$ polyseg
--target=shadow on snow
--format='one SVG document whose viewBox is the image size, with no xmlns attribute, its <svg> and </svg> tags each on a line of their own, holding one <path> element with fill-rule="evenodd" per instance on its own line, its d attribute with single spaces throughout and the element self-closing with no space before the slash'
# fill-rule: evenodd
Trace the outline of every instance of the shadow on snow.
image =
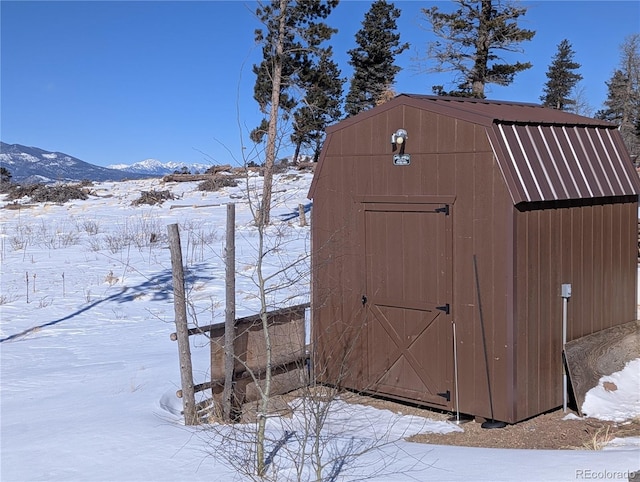
<svg viewBox="0 0 640 482">
<path fill-rule="evenodd" d="M 164 301 L 169 299 L 170 295 L 173 291 L 173 279 L 171 270 L 165 270 L 160 274 L 148 279 L 144 282 L 136 286 L 130 287 L 123 287 L 119 292 L 91 303 L 87 305 L 75 312 L 61 318 L 38 325 L 0 339 L 0 343 L 17 339 L 37 330 L 56 325 L 60 323 L 71 319 L 90 310 L 95 307 L 106 302 L 126 303 L 133 301 L 141 296 L 151 295 L 151 301 Z M 188 286 L 203 281 L 210 281 L 216 278 L 213 276 L 205 276 L 197 274 L 197 271 L 201 271 L 205 269 L 185 269 L 185 284 L 188 291 Z"/>
</svg>

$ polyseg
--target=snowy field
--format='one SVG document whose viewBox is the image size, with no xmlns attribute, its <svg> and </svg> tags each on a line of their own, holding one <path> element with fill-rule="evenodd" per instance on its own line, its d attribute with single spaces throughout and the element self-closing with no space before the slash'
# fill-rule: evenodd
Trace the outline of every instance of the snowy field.
<svg viewBox="0 0 640 482">
<path fill-rule="evenodd" d="M 158 180 L 95 184 L 90 200 L 0 211 L 1 290 L 0 295 L 1 416 L 0 461 L 2 481 L 234 481 L 247 479 L 222 455 L 230 427 L 186 427 L 180 415 L 181 403 L 175 395 L 180 379 L 176 344 L 168 336 L 175 330 L 171 290 L 171 268 L 166 225 L 179 223 L 192 319 L 203 325 L 224 320 L 224 251 L 227 202 L 236 202 L 237 316 L 255 314 L 259 307 L 254 280 L 258 237 L 252 224 L 246 183 L 214 193 L 196 191 L 197 183 L 163 184 Z M 486 481 L 627 480 L 628 473 L 640 469 L 640 439 L 616 440 L 602 451 L 540 451 L 467 448 L 409 443 L 404 438 L 417 433 L 460 430 L 463 426 L 337 402 L 332 407 L 324 429 L 334 454 L 365 447 L 362 454 L 328 470 L 326 480 L 423 481 Z M 272 226 L 269 230 L 270 256 L 266 260 L 267 274 L 275 274 L 280 267 L 298 262 L 298 273 L 308 272 L 309 229 L 288 218 L 306 198 L 312 174 L 292 172 L 276 177 Z M 606 393 L 601 383 L 587 395 L 585 411 L 603 419 L 623 421 L 640 415 L 640 359 L 610 377 L 620 389 Z M 307 468 L 298 473 L 299 461 L 287 456 L 287 442 L 270 464 L 270 473 L 276 480 L 312 480 Z M 273 294 L 272 307 L 309 301 L 308 275 L 294 286 Z M 296 411 L 292 419 L 269 419 L 269 431 L 274 440 L 286 440 L 286 433 L 302 430 L 305 419 Z M 205 341 L 192 336 L 195 382 L 206 381 L 209 351 Z M 178 198 L 157 206 L 131 206 L 143 191 L 170 189 Z"/>
</svg>

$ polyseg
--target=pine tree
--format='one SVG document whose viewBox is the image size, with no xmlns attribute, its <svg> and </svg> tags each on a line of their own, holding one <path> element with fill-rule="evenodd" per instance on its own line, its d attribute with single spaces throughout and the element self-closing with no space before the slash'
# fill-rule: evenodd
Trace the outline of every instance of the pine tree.
<svg viewBox="0 0 640 482">
<path fill-rule="evenodd" d="M 442 86 L 434 86 L 433 91 L 439 94 L 484 98 L 486 84 L 506 86 L 513 82 L 516 74 L 532 67 L 530 62 L 503 63 L 495 51 L 521 52 L 518 44 L 533 38 L 535 31 L 518 28 L 517 19 L 526 13 L 527 9 L 508 1 L 504 2 L 488 0 L 455 0 L 460 7 L 452 13 L 442 13 L 437 6 L 421 10 L 430 23 L 434 34 L 443 40 L 430 43 L 427 54 L 428 59 L 435 62 L 435 66 L 427 68 L 426 72 L 456 72 L 457 89 L 447 93 Z"/>
<path fill-rule="evenodd" d="M 362 23 L 362 27 L 355 36 L 357 47 L 348 51 L 350 58 L 349 63 L 354 69 L 345 103 L 345 109 L 348 116 L 352 116 L 362 111 L 378 105 L 387 93 L 391 91 L 397 74 L 402 69 L 394 64 L 394 58 L 409 47 L 408 43 L 400 43 L 400 34 L 395 32 L 397 28 L 396 21 L 402 13 L 392 3 L 388 3 L 384 0 L 376 0 L 366 14 Z"/>
<path fill-rule="evenodd" d="M 321 21 L 327 17 L 338 3 L 338 0 L 272 0 L 267 4 L 260 4 L 256 11 L 257 16 L 266 27 L 255 31 L 256 42 L 262 43 L 263 59 L 259 65 L 254 65 L 253 71 L 256 75 L 256 83 L 254 87 L 254 97 L 265 116 L 258 127 L 251 132 L 251 140 L 261 143 L 266 135 L 263 194 L 257 222 L 261 225 L 270 224 L 271 197 L 273 174 L 273 168 L 277 154 L 276 149 L 279 134 L 278 125 L 279 119 L 287 120 L 297 104 L 297 99 L 294 93 L 296 86 L 300 85 L 299 73 L 307 71 L 322 43 L 330 39 L 336 31 Z"/>
<path fill-rule="evenodd" d="M 0 183 L 7 183 L 11 182 L 12 175 L 9 170 L 2 166 L 1 168 L 0 166 Z"/>
<path fill-rule="evenodd" d="M 4 166 L 0 167 L 0 193 L 2 193 L 7 192 L 10 188 L 12 175 L 9 170 L 8 170 Z"/>
<path fill-rule="evenodd" d="M 306 146 L 312 148 L 314 163 L 318 159 L 324 136 L 325 129 L 328 125 L 337 121 L 341 118 L 342 114 L 341 108 L 344 78 L 339 77 L 341 73 L 337 65 L 331 58 L 333 53 L 331 47 L 322 50 L 316 63 L 310 64 L 306 70 L 300 73 L 300 81 L 305 94 L 304 98 L 300 101 L 301 106 L 294 113 L 293 133 L 291 139 L 295 146 L 294 161 L 297 161 L 301 147 Z"/>
<path fill-rule="evenodd" d="M 564 38 L 558 46 L 558 50 L 546 74 L 548 80 L 543 90 L 544 94 L 540 98 L 544 106 L 550 107 L 559 110 L 566 110 L 575 104 L 575 100 L 569 97 L 572 93 L 576 85 L 583 77 L 574 71 L 580 68 L 581 65 L 573 60 L 575 54 L 568 40 Z"/>
<path fill-rule="evenodd" d="M 635 34 L 626 38 L 620 48 L 621 52 L 621 59 L 619 68 L 615 70 L 610 80 L 606 84 L 608 88 L 608 94 L 604 104 L 605 108 L 596 113 L 597 118 L 607 120 L 619 126 L 622 137 L 629 152 L 633 159 L 637 160 L 640 153 L 640 34 Z"/>
</svg>

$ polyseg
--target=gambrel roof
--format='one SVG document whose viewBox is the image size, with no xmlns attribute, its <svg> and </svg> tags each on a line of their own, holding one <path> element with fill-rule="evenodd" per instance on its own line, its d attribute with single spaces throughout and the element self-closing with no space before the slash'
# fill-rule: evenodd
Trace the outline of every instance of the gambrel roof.
<svg viewBox="0 0 640 482">
<path fill-rule="evenodd" d="M 616 126 L 610 123 L 532 104 L 451 97 L 401 94 L 388 103 L 337 124 L 336 128 L 355 122 L 371 113 L 403 104 L 485 126 L 488 137 L 510 193 L 513 203 L 613 197 L 640 194 L 640 180 Z"/>
</svg>

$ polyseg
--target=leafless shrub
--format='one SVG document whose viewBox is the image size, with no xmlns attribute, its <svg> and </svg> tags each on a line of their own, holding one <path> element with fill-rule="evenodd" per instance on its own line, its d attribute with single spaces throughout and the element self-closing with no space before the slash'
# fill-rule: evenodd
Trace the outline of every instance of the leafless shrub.
<svg viewBox="0 0 640 482">
<path fill-rule="evenodd" d="M 15 295 L 10 297 L 10 296 L 2 294 L 0 294 L 0 305 L 4 305 L 10 303 L 16 299 Z"/>
<path fill-rule="evenodd" d="M 56 249 L 71 246 L 78 244 L 80 236 L 77 229 L 68 227 L 65 223 L 61 225 L 52 226 L 43 220 L 40 225 L 35 235 L 34 243 L 38 245 L 43 245 L 49 249 Z"/>
<path fill-rule="evenodd" d="M 131 237 L 125 233 L 121 232 L 118 232 L 114 234 L 107 234 L 104 239 L 109 250 L 113 254 L 117 253 L 126 247 L 130 246 L 131 242 Z"/>
<path fill-rule="evenodd" d="M 157 217 L 145 215 L 136 218 L 127 224 L 126 228 L 130 234 L 133 244 L 138 248 L 142 248 L 157 243 L 165 241 L 167 236 L 160 221 Z"/>
<path fill-rule="evenodd" d="M 26 248 L 27 244 L 28 244 L 25 239 L 17 236 L 12 236 L 10 239 L 10 245 L 13 251 L 19 251 Z"/>
<path fill-rule="evenodd" d="M 77 245 L 79 241 L 80 237 L 77 232 L 68 231 L 66 232 L 58 232 L 54 233 L 48 238 L 44 240 L 44 244 L 46 248 L 53 249 L 57 249 Z"/>
<path fill-rule="evenodd" d="M 78 230 L 81 230 L 92 236 L 98 234 L 100 230 L 100 227 L 98 222 L 94 220 L 89 219 L 85 219 L 77 223 Z"/>
<path fill-rule="evenodd" d="M 103 247 L 103 243 L 101 239 L 97 236 L 92 236 L 87 239 L 87 243 L 90 250 L 95 252 L 99 251 L 104 248 Z"/>
<path fill-rule="evenodd" d="M 134 246 L 140 249 L 166 240 L 166 234 L 163 234 L 163 230 L 160 222 L 158 218 L 151 216 L 144 215 L 132 219 L 128 219 L 121 225 L 111 233 L 105 235 L 104 240 L 110 252 L 114 254 L 127 247 Z M 89 243 L 93 250 L 100 250 L 102 243 L 97 242 Z"/>
</svg>

